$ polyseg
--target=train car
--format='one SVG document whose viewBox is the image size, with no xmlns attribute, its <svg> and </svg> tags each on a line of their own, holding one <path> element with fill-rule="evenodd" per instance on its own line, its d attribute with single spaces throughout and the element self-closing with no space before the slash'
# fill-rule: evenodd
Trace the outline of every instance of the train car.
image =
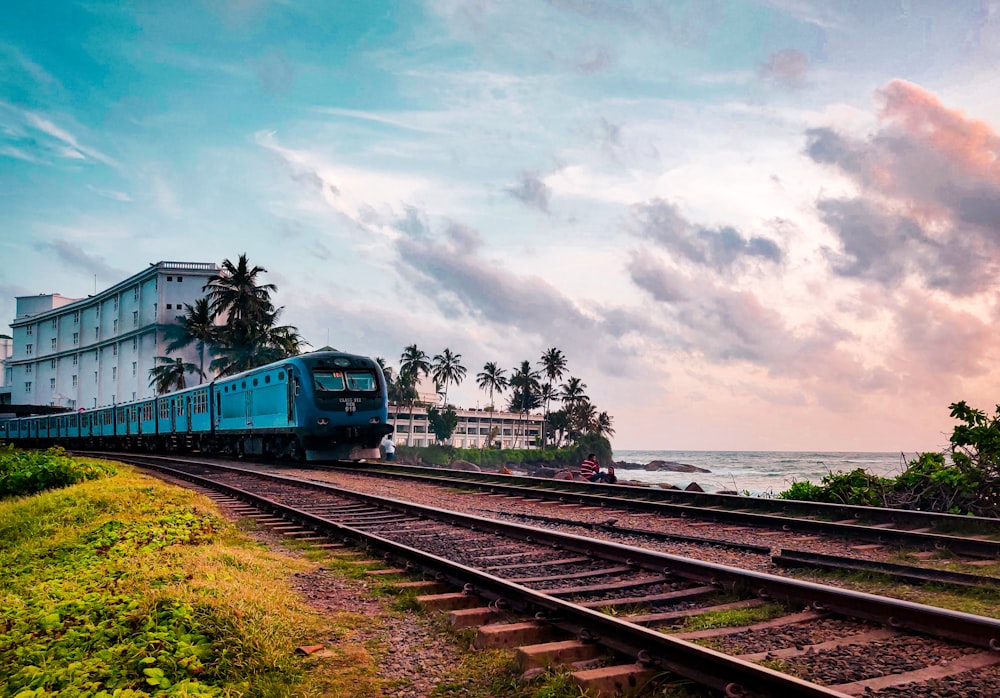
<svg viewBox="0 0 1000 698">
<path fill-rule="evenodd" d="M 387 423 L 386 387 L 380 368 L 370 358 L 337 352 L 317 352 L 294 357 L 263 367 L 215 381 L 213 408 L 217 439 L 225 450 L 243 455 L 267 455 L 295 460 L 356 460 L 379 457 L 378 444 L 391 427 Z"/>
<path fill-rule="evenodd" d="M 29 447 L 44 447 L 56 443 L 70 447 L 173 451 L 187 450 L 303 460 L 357 460 L 379 457 L 379 442 L 392 429 L 388 422 L 386 383 L 379 365 L 370 358 L 339 352 L 316 352 L 293 357 L 208 383 L 133 402 L 82 410 L 70 415 L 18 418 L 5 423 L 4 439 Z"/>
</svg>

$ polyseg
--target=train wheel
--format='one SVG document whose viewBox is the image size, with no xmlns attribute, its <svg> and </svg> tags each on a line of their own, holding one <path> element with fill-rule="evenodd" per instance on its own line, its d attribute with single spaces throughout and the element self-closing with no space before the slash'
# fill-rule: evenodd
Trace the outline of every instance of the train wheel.
<svg viewBox="0 0 1000 698">
<path fill-rule="evenodd" d="M 305 453 L 297 437 L 293 437 L 288 447 L 288 457 L 291 462 L 299 463 L 305 461 Z"/>
</svg>

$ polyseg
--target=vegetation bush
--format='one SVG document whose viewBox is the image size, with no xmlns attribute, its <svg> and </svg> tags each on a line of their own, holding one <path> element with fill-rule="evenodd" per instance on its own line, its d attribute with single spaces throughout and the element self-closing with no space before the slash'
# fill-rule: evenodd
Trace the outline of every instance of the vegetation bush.
<svg viewBox="0 0 1000 698">
<path fill-rule="evenodd" d="M 949 446 L 942 453 L 926 452 L 909 461 L 902 473 L 894 478 L 883 478 L 860 469 L 845 473 L 831 473 L 823 477 L 821 485 L 797 481 L 786 491 L 779 493 L 778 498 L 872 506 L 884 506 L 906 509 L 1000 517 L 1000 404 L 993 416 L 968 406 L 964 401 L 950 404 L 950 415 L 961 422 L 954 427 Z M 946 464 L 949 456 L 952 464 Z"/>
<path fill-rule="evenodd" d="M 437 444 L 424 447 L 398 446 L 396 452 L 397 460 L 406 463 L 421 463 L 437 466 L 447 466 L 457 460 L 464 460 L 475 464 L 485 469 L 496 469 L 502 466 L 548 467 L 553 469 L 574 468 L 590 453 L 595 453 L 602 465 L 611 464 L 613 459 L 611 444 L 605 436 L 594 433 L 581 436 L 577 443 L 570 447 L 559 449 L 490 449 L 462 448 Z"/>
<path fill-rule="evenodd" d="M 7 449 L 0 451 L 0 498 L 35 494 L 50 489 L 63 487 L 85 481 L 112 476 L 117 472 L 113 466 L 99 462 L 79 461 L 67 456 L 62 448 L 54 447 L 42 452 Z"/>
</svg>

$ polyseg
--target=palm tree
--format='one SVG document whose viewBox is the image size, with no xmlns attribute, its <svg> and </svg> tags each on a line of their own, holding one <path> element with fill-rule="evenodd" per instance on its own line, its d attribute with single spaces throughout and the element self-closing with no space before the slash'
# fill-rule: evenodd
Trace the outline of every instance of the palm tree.
<svg viewBox="0 0 1000 698">
<path fill-rule="evenodd" d="M 418 348 L 415 343 L 406 347 L 400 359 L 400 374 L 399 379 L 405 381 L 410 388 L 408 392 L 410 420 L 407 438 L 407 446 L 411 445 L 411 441 L 413 430 L 413 408 L 417 395 L 416 386 L 421 374 L 425 377 L 429 376 L 431 368 L 427 354 Z"/>
<path fill-rule="evenodd" d="M 571 377 L 560 388 L 560 398 L 565 405 L 570 406 L 581 401 L 589 399 L 584 391 L 587 387 L 579 378 Z"/>
<path fill-rule="evenodd" d="M 183 315 L 176 316 L 177 324 L 166 325 L 165 331 L 168 342 L 165 348 L 168 355 L 185 348 L 194 343 L 198 351 L 199 359 L 199 383 L 203 380 L 205 373 L 205 349 L 216 342 L 219 335 L 219 328 L 216 324 L 207 296 L 196 300 L 195 305 L 184 304 L 185 311 Z"/>
<path fill-rule="evenodd" d="M 257 266 L 250 267 L 247 255 L 243 253 L 235 265 L 228 259 L 224 260 L 221 266 L 220 273 L 212 276 L 203 288 L 208 294 L 213 314 L 218 317 L 225 317 L 229 323 L 240 323 L 252 326 L 262 322 L 266 314 L 273 311 L 269 293 L 278 290 L 274 284 L 257 284 L 258 275 L 267 272 L 265 268 Z"/>
<path fill-rule="evenodd" d="M 199 368 L 192 363 L 185 363 L 182 358 L 174 358 L 167 356 L 158 356 L 154 359 L 159 365 L 155 366 L 149 370 L 150 381 L 149 385 L 155 389 L 158 395 L 175 389 L 180 390 L 186 387 L 185 374 L 190 373 L 199 374 Z"/>
<path fill-rule="evenodd" d="M 565 373 L 567 365 L 567 359 L 560 349 L 553 347 L 543 352 L 539 364 L 542 368 L 544 375 L 548 378 L 550 390 L 543 394 L 544 406 L 544 413 L 542 440 L 543 448 L 547 441 L 547 425 L 551 399 L 556 397 L 555 393 L 551 391 L 551 387 Z"/>
<path fill-rule="evenodd" d="M 447 347 L 442 353 L 433 357 L 432 375 L 436 384 L 444 389 L 444 407 L 447 408 L 448 404 L 447 396 L 449 384 L 453 383 L 457 386 L 463 381 L 466 374 L 466 368 L 460 364 L 461 354 L 453 354 Z"/>
<path fill-rule="evenodd" d="M 615 431 L 613 427 L 613 418 L 605 411 L 601 411 L 597 417 L 594 430 L 599 436 L 605 436 L 609 437 L 614 435 Z"/>
<path fill-rule="evenodd" d="M 494 362 L 488 362 L 483 366 L 483 370 L 477 374 L 477 384 L 479 388 L 488 392 L 490 400 L 490 417 L 488 431 L 487 442 L 491 442 L 492 436 L 494 406 L 493 401 L 495 393 L 502 393 L 508 386 L 508 380 L 505 374 L 505 370 L 501 368 Z"/>
<path fill-rule="evenodd" d="M 511 401 L 512 409 L 516 408 L 522 416 L 522 421 L 526 421 L 526 415 L 529 410 L 539 406 L 541 402 L 539 395 L 540 391 L 539 379 L 541 374 L 537 371 L 532 370 L 530 361 L 524 360 L 519 368 L 513 370 L 509 383 L 513 390 Z M 521 436 L 523 437 L 524 427 L 522 423 Z"/>
<path fill-rule="evenodd" d="M 230 375 L 301 353 L 302 340 L 295 327 L 277 325 L 282 308 L 275 308 L 270 299 L 271 292 L 277 290 L 273 284 L 258 284 L 258 276 L 267 271 L 262 267 L 250 265 L 246 254 L 241 254 L 236 265 L 227 259 L 223 262 L 219 273 L 210 277 L 203 288 L 207 293 L 209 308 L 215 318 L 224 318 L 224 324 L 218 327 L 216 338 L 216 358 L 210 366 L 220 375 Z"/>
</svg>

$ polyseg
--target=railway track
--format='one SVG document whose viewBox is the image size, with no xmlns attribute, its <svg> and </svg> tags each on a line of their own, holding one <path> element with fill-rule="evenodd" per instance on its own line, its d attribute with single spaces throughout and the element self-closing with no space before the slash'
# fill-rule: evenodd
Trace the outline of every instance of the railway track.
<svg viewBox="0 0 1000 698">
<path fill-rule="evenodd" d="M 377 462 L 358 467 L 341 464 L 332 467 L 338 471 L 415 481 L 506 495 L 632 511 L 639 511 L 733 526 L 749 526 L 808 534 L 819 534 L 928 551 L 946 551 L 955 555 L 981 559 L 1000 559 L 1000 519 L 928 512 L 786 500 L 625 485 L 610 485 L 555 479 L 473 472 L 415 466 L 402 466 Z"/>
<path fill-rule="evenodd" d="M 935 683 L 961 676 L 966 696 L 994 696 L 1000 652 L 1000 621 L 692 559 L 577 535 L 350 492 L 320 483 L 237 468 L 190 462 L 176 464 L 169 472 L 261 507 L 294 525 L 372 549 L 459 590 L 463 604 L 514 611 L 532 620 L 515 624 L 493 623 L 479 628 L 478 645 L 522 643 L 524 661 L 593 662 L 604 651 L 627 659 L 623 662 L 579 671 L 581 682 L 589 671 L 617 690 L 631 690 L 665 670 L 734 696 L 844 696 L 902 689 L 910 696 L 937 696 Z M 749 613 L 750 608 L 759 614 L 758 621 L 699 630 L 689 629 L 733 613 Z M 152 459 L 128 458 L 146 466 Z"/>
</svg>

